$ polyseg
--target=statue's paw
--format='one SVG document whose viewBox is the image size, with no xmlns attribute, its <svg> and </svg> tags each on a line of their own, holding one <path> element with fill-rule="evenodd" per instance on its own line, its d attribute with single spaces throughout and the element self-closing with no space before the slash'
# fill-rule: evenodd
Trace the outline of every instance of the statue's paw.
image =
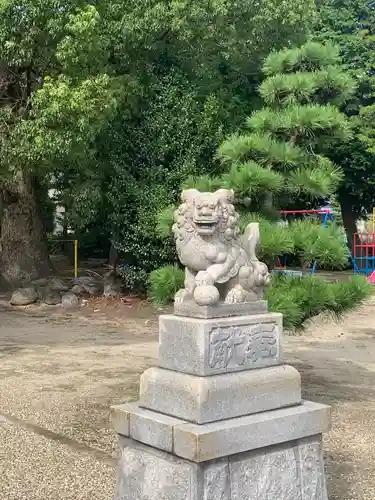
<svg viewBox="0 0 375 500">
<path fill-rule="evenodd" d="M 192 294 L 190 293 L 185 289 L 181 289 L 175 294 L 174 301 L 175 303 L 179 303 L 188 302 L 186 301 L 192 300 Z"/>
<path fill-rule="evenodd" d="M 230 290 L 226 296 L 225 301 L 225 303 L 233 304 L 236 303 L 241 303 L 246 301 L 247 293 L 243 288 L 241 285 L 237 285 L 232 289 Z"/>
</svg>

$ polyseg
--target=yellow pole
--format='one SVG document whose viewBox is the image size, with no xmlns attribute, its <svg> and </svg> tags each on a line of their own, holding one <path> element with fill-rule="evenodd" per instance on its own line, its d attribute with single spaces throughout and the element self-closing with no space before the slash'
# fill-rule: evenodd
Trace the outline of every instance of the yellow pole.
<svg viewBox="0 0 375 500">
<path fill-rule="evenodd" d="M 77 278 L 78 276 L 78 240 L 74 240 L 74 277 Z"/>
</svg>

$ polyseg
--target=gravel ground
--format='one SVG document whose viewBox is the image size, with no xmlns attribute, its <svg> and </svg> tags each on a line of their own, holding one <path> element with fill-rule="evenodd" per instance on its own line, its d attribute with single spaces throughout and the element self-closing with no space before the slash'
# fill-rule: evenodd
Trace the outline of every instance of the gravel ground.
<svg viewBox="0 0 375 500">
<path fill-rule="evenodd" d="M 116 441 L 108 420 L 109 405 L 137 399 L 140 373 L 157 361 L 157 320 L 155 312 L 143 305 L 115 304 L 110 305 L 94 304 L 91 308 L 69 316 L 56 310 L 42 311 L 36 308 L 17 310 L 0 309 L 0 500 L 101 500 L 112 498 L 115 480 Z M 374 301 L 337 324 L 321 320 L 313 322 L 302 336 L 285 337 L 285 358 L 302 372 L 304 398 L 333 405 L 333 429 L 326 437 L 327 467 L 330 500 L 373 500 L 375 495 L 375 352 Z"/>
</svg>

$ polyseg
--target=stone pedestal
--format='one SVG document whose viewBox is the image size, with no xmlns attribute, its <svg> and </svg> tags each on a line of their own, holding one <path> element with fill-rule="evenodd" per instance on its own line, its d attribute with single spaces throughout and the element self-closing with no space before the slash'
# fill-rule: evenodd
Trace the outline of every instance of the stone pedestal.
<svg viewBox="0 0 375 500">
<path fill-rule="evenodd" d="M 237 313 L 226 306 L 228 317 L 224 317 L 220 308 L 178 307 L 177 314 L 160 316 L 160 341 L 159 366 L 148 370 L 141 376 L 140 402 L 111 407 L 113 425 L 120 437 L 120 456 L 116 500 L 327 500 L 322 453 L 322 433 L 330 428 L 330 410 L 327 406 L 301 400 L 301 381 L 297 370 L 282 363 L 282 315 L 265 312 L 259 313 L 265 302 L 256 305 L 256 314 L 243 315 L 243 305 Z"/>
</svg>

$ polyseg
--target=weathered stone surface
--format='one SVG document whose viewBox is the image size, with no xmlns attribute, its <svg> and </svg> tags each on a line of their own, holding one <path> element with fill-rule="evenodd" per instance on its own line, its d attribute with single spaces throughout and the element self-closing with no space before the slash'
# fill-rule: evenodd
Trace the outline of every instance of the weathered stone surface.
<svg viewBox="0 0 375 500">
<path fill-rule="evenodd" d="M 233 372 L 276 365 L 280 363 L 281 356 L 282 330 L 282 315 L 277 313 L 262 314 L 227 318 L 203 319 L 180 317 L 173 315 L 161 315 L 159 321 L 159 365 L 164 368 L 189 374 L 202 376 Z"/>
<path fill-rule="evenodd" d="M 141 408 L 138 403 L 130 403 L 111 407 L 111 417 L 112 423 L 117 433 L 133 439 L 142 443 L 147 444 L 163 451 L 173 452 L 173 430 L 174 426 L 186 423 L 182 420 Z"/>
<path fill-rule="evenodd" d="M 61 292 L 57 290 L 52 288 L 48 285 L 49 286 L 39 288 L 38 291 L 38 295 L 42 303 L 49 305 L 57 305 L 61 303 Z"/>
<path fill-rule="evenodd" d="M 116 406 L 111 409 L 112 421 L 118 433 L 157 448 L 162 443 L 163 449 L 183 458 L 196 462 L 203 462 L 247 451 L 254 450 L 319 434 L 329 429 L 330 421 L 330 408 L 324 405 L 308 402 L 296 406 L 218 422 L 200 425 L 188 423 L 182 419 L 171 418 L 156 412 L 144 410 L 134 403 Z M 311 461 L 308 457 L 321 453 L 321 449 L 311 449 L 308 441 L 303 441 L 306 450 L 301 458 L 301 463 L 306 463 L 307 469 Z M 157 436 L 158 431 L 163 434 L 163 439 Z M 169 444 L 171 435 L 173 442 L 172 449 Z M 158 446 L 158 439 L 161 439 Z"/>
<path fill-rule="evenodd" d="M 321 436 L 317 435 L 297 441 L 253 452 L 236 455 L 229 458 L 229 462 L 231 482 L 232 499 L 247 499 L 248 491 L 252 492 L 252 499 L 257 500 L 327 500 L 327 494 L 324 471 Z"/>
<path fill-rule="evenodd" d="M 75 308 L 79 307 L 80 303 L 80 299 L 77 296 L 77 295 L 72 292 L 68 292 L 64 294 L 63 294 L 61 298 L 62 306 L 67 309 L 71 308 Z"/>
<path fill-rule="evenodd" d="M 70 289 L 69 288 L 63 281 L 58 278 L 53 278 L 49 281 L 48 285 L 51 290 L 55 290 L 61 292 L 66 292 Z"/>
<path fill-rule="evenodd" d="M 83 277 L 74 278 L 72 281 L 74 285 L 78 285 L 84 289 L 84 291 L 90 295 L 95 296 L 100 295 L 103 291 L 103 282 L 95 279 L 89 276 L 81 276 Z"/>
<path fill-rule="evenodd" d="M 26 288 L 21 288 L 14 291 L 10 300 L 10 304 L 16 306 L 23 306 L 35 303 L 38 299 L 38 295 L 34 287 L 28 287 Z"/>
<path fill-rule="evenodd" d="M 140 405 L 146 408 L 199 424 L 218 421 L 298 404 L 301 402 L 301 381 L 299 372 L 291 366 L 283 365 L 269 368 L 217 375 L 208 377 L 199 377 L 158 368 L 150 368 L 141 375 Z"/>
<path fill-rule="evenodd" d="M 118 297 L 121 293 L 123 286 L 119 283 L 105 282 L 104 285 L 103 295 L 108 298 L 111 297 Z"/>
<path fill-rule="evenodd" d="M 103 290 L 103 286 L 99 284 L 95 284 L 91 285 L 83 285 L 84 288 L 87 293 L 92 296 L 98 296 L 102 294 Z"/>
<path fill-rule="evenodd" d="M 257 259 L 256 250 L 260 240 L 259 223 L 249 223 L 244 233 L 240 237 L 239 217 L 234 208 L 234 194 L 232 190 L 220 189 L 213 193 L 209 192 L 202 193 L 195 189 L 189 189 L 182 192 L 181 199 L 182 203 L 175 213 L 175 222 L 173 230 L 175 236 L 177 253 L 181 262 L 185 267 L 185 275 L 184 288 L 178 291 L 175 297 L 175 303 L 194 301 L 201 306 L 210 306 L 224 302 L 228 304 L 242 303 L 263 298 L 264 288 L 270 283 L 270 276 L 267 266 Z"/>
<path fill-rule="evenodd" d="M 302 497 L 301 482 L 298 459 L 298 447 L 288 445 L 283 447 L 266 449 L 260 453 L 243 454 L 230 458 L 230 470 L 232 494 L 233 499 L 248 499 L 248 493 L 251 492 L 251 499 L 258 500 L 306 500 Z"/>
<path fill-rule="evenodd" d="M 112 405 L 110 408 L 110 417 L 112 425 L 116 432 L 120 435 L 127 437 L 129 437 L 130 433 L 130 415 L 131 403 L 119 405 Z"/>
<path fill-rule="evenodd" d="M 80 295 L 85 294 L 85 288 L 81 285 L 77 284 L 73 286 L 70 291 L 77 295 Z"/>
<path fill-rule="evenodd" d="M 237 454 L 221 459 L 198 464 L 178 459 L 171 454 L 163 453 L 147 446 L 143 446 L 128 440 L 120 440 L 121 455 L 118 472 L 117 490 L 115 500 L 327 500 L 321 446 L 321 436 L 317 435 L 307 439 L 293 441 L 259 450 Z M 309 464 L 306 468 L 306 456 Z"/>
<path fill-rule="evenodd" d="M 29 285 L 30 286 L 39 287 L 43 287 L 48 285 L 49 281 L 47 278 L 37 278 L 39 279 L 32 280 Z"/>
<path fill-rule="evenodd" d="M 195 462 L 202 462 L 242 452 L 265 447 L 322 433 L 328 430 L 330 425 L 330 407 L 312 402 L 305 402 L 300 405 L 288 408 L 271 411 L 203 425 L 191 424 L 178 425 L 174 429 L 174 453 L 179 456 Z"/>
<path fill-rule="evenodd" d="M 183 424 L 184 422 L 178 419 L 146 410 L 138 407 L 137 411 L 130 414 L 130 435 L 134 440 L 142 442 L 155 447 L 161 450 L 171 452 L 173 451 L 173 430 L 174 426 Z"/>
<path fill-rule="evenodd" d="M 212 306 L 200 306 L 194 301 L 174 303 L 174 313 L 179 316 L 188 317 L 207 319 L 216 318 L 238 316 L 242 316 L 252 314 L 262 314 L 268 312 L 268 302 L 264 300 L 254 300 L 254 301 L 243 303 L 236 303 L 230 304 L 222 302 Z"/>
<path fill-rule="evenodd" d="M 72 282 L 75 286 L 76 284 L 79 285 L 83 286 L 86 285 L 91 285 L 96 283 L 96 281 L 93 277 L 89 276 L 80 276 L 72 279 Z"/>
<path fill-rule="evenodd" d="M 298 448 L 302 482 L 302 500 L 328 500 L 325 476 L 324 471 L 324 466 L 322 444 L 322 440 L 315 437 L 302 440 Z"/>
<path fill-rule="evenodd" d="M 120 441 L 121 454 L 119 462 L 117 486 L 114 500 L 203 500 L 198 491 L 199 470 L 196 464 L 175 458 L 172 454 L 163 453 L 149 447 L 143 447 L 134 443 Z M 215 500 L 208 498 L 205 500 Z"/>
</svg>

